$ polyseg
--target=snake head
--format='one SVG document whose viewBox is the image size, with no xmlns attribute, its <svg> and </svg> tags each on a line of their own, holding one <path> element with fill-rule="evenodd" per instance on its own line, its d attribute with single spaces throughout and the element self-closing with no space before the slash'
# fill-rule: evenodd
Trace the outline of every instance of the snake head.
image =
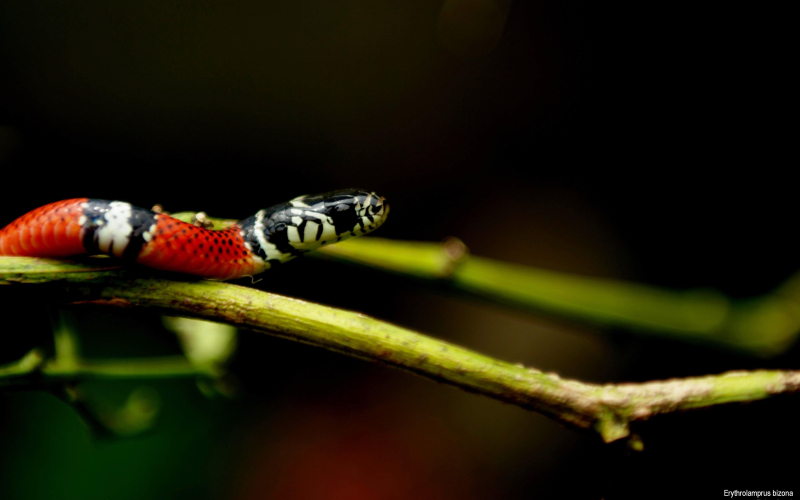
<svg viewBox="0 0 800 500">
<path fill-rule="evenodd" d="M 389 211 L 389 206 L 385 198 L 373 192 L 353 189 L 347 189 L 315 195 L 307 195 L 298 197 L 289 202 L 288 214 L 307 222 L 301 234 L 301 223 L 297 218 L 297 238 L 291 238 L 296 249 L 302 246 L 314 247 L 343 240 L 350 237 L 368 233 L 380 227 L 385 221 Z M 314 223 L 312 227 L 308 227 L 308 223 Z"/>
<path fill-rule="evenodd" d="M 384 198 L 372 192 L 350 189 L 314 195 L 304 195 L 287 202 L 260 211 L 250 218 L 241 221 L 238 225 L 243 237 L 256 256 L 269 265 L 287 261 L 303 253 L 314 250 L 320 247 L 373 231 L 383 224 L 389 211 L 389 206 Z"/>
</svg>

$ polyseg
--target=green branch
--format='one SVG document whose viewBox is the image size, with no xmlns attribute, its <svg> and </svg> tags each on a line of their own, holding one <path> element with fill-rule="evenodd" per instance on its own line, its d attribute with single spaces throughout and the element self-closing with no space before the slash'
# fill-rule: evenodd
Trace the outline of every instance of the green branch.
<svg viewBox="0 0 800 500">
<path fill-rule="evenodd" d="M 555 375 L 498 360 L 458 346 L 354 312 L 337 309 L 230 284 L 210 281 L 175 281 L 136 277 L 137 269 L 100 269 L 95 262 L 81 264 L 13 257 L 0 259 L 0 283 L 27 289 L 35 287 L 43 301 L 148 308 L 166 314 L 208 319 L 310 344 L 348 355 L 381 363 L 544 414 L 572 427 L 596 432 L 604 441 L 610 442 L 630 435 L 629 423 L 660 414 L 732 402 L 754 401 L 774 395 L 800 392 L 800 372 L 785 371 L 736 372 L 714 376 L 638 384 L 596 385 L 561 379 Z"/>
<path fill-rule="evenodd" d="M 355 239 L 321 249 L 309 255 L 357 264 L 427 281 L 487 300 L 522 309 L 580 321 L 605 327 L 620 327 L 673 339 L 719 347 L 761 356 L 772 356 L 784 352 L 795 342 L 800 331 L 800 273 L 772 293 L 759 298 L 735 301 L 714 290 L 706 289 L 675 291 L 615 280 L 574 275 L 503 262 L 469 255 L 467 249 L 459 240 L 451 239 L 441 244 L 390 240 L 371 237 Z"/>
</svg>

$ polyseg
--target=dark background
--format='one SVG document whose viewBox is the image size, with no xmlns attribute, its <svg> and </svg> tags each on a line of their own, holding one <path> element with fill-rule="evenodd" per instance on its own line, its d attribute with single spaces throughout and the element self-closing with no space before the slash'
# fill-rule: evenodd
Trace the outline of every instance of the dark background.
<svg viewBox="0 0 800 500">
<path fill-rule="evenodd" d="M 240 2 L 1 2 L 0 18 L 0 225 L 48 201 L 85 196 L 239 218 L 298 195 L 356 186 L 378 191 L 390 200 L 393 214 L 378 235 L 398 239 L 437 241 L 451 235 L 461 238 L 474 254 L 551 269 L 677 288 L 714 287 L 738 299 L 766 293 L 797 270 L 795 147 L 790 147 L 788 122 L 796 115 L 787 12 L 768 5 L 680 2 L 525 1 L 509 5 L 488 0 Z M 642 497 L 675 490 L 708 498 L 727 489 L 792 489 L 796 483 L 796 451 L 798 405 L 792 398 L 659 418 L 640 427 L 646 451 L 634 455 L 563 428 L 543 417 L 390 369 L 244 331 L 233 368 L 242 392 L 237 400 L 205 399 L 189 381 L 146 383 L 161 393 L 163 411 L 157 427 L 143 437 L 96 443 L 73 411 L 46 394 L 11 394 L 0 398 L 0 496 L 12 498 L 365 498 L 435 498 Z M 358 311 L 508 360 L 590 382 L 662 379 L 740 369 L 797 367 L 797 350 L 769 361 L 571 324 L 433 292 L 412 281 L 309 259 L 271 271 L 258 288 Z M 81 309 L 66 312 L 80 331 L 86 356 L 156 355 L 177 352 L 177 344 L 155 316 Z M 41 308 L 5 297 L 2 360 L 11 360 L 47 339 L 50 327 Z M 118 404 L 137 383 L 92 383 L 86 391 L 102 404 Z"/>
</svg>

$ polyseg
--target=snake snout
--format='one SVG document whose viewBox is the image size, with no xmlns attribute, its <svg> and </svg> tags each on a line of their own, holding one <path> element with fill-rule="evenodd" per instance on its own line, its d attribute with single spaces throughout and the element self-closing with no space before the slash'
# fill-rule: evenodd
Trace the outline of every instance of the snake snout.
<svg viewBox="0 0 800 500">
<path fill-rule="evenodd" d="M 368 224 L 374 229 L 381 225 L 385 220 L 389 212 L 389 204 L 385 198 L 374 193 L 370 193 L 366 200 L 367 208 L 366 215 L 369 220 Z"/>
<path fill-rule="evenodd" d="M 370 207 L 372 215 L 385 215 L 389 210 L 389 205 L 387 201 L 384 197 L 379 196 L 373 192 L 373 197 L 370 202 Z"/>
</svg>

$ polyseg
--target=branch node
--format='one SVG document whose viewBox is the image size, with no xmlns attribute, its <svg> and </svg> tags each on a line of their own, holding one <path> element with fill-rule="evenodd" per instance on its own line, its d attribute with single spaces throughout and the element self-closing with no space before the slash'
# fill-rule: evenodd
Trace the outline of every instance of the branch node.
<svg viewBox="0 0 800 500">
<path fill-rule="evenodd" d="M 627 437 L 631 434 L 627 419 L 626 419 L 608 407 L 605 407 L 599 412 L 598 417 L 594 425 L 595 429 L 605 443 L 610 443 L 623 438 Z"/>
</svg>

